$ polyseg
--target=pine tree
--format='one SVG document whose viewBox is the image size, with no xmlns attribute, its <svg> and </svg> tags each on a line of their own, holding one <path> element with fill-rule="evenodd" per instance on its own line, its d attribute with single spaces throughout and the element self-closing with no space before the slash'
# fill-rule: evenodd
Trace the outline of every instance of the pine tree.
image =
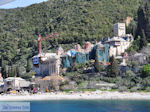
<svg viewBox="0 0 150 112">
<path fill-rule="evenodd" d="M 113 55 L 110 59 L 110 64 L 107 69 L 107 72 L 108 76 L 112 77 L 116 77 L 118 74 L 118 63 L 116 59 L 115 59 Z"/>
</svg>

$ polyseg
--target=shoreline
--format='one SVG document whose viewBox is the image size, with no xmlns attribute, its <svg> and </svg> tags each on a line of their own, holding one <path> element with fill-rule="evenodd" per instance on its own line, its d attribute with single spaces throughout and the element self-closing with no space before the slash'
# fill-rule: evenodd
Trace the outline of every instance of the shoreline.
<svg viewBox="0 0 150 112">
<path fill-rule="evenodd" d="M 150 100 L 150 93 L 144 93 L 142 92 L 136 93 L 122 92 L 124 93 L 117 92 L 99 91 L 97 92 L 93 92 L 77 93 L 61 93 L 63 92 L 55 93 L 50 93 L 36 94 L 28 95 L 30 94 L 24 95 L 0 95 L 0 101 L 42 101 L 59 100 Z"/>
</svg>

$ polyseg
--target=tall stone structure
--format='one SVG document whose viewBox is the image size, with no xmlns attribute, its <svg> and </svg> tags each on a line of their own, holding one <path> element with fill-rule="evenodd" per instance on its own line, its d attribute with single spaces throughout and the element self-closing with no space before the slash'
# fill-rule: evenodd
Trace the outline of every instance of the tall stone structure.
<svg viewBox="0 0 150 112">
<path fill-rule="evenodd" d="M 114 25 L 114 36 L 119 37 L 126 35 L 126 30 L 125 23 L 117 23 L 115 24 Z"/>
</svg>

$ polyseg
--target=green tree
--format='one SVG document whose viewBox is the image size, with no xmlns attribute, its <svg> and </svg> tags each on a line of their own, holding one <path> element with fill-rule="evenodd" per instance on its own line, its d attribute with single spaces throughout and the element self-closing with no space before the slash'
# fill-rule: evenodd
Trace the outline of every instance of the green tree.
<svg viewBox="0 0 150 112">
<path fill-rule="evenodd" d="M 129 70 L 127 71 L 126 71 L 124 79 L 128 80 L 129 82 L 130 80 L 130 84 L 127 86 L 130 88 L 141 82 L 141 78 L 137 76 L 136 75 L 133 71 Z"/>
<path fill-rule="evenodd" d="M 17 65 L 16 67 L 16 76 L 19 77 L 20 77 L 19 67 Z"/>
<path fill-rule="evenodd" d="M 138 23 L 137 34 L 135 35 L 140 35 L 143 39 L 142 34 L 143 36 L 143 32 L 142 30 L 144 30 L 145 34 L 144 35 L 147 35 L 145 37 L 147 38 L 145 39 L 149 41 L 150 39 L 150 28 L 149 30 L 150 24 L 150 10 L 149 12 L 150 8 L 150 1 L 148 0 L 144 0 L 146 1 L 141 2 L 141 4 L 138 10 Z"/>
<path fill-rule="evenodd" d="M 1 71 L 3 78 L 7 78 L 7 77 L 6 64 L 4 59 L 3 58 L 2 56 L 1 61 L 1 68 L 2 66 Z"/>
<path fill-rule="evenodd" d="M 141 39 L 141 36 L 138 35 L 137 39 L 133 41 L 133 43 L 129 49 L 128 48 L 129 53 L 131 51 L 139 51 L 140 49 L 140 45 L 141 41 L 140 43 Z"/>
<path fill-rule="evenodd" d="M 146 65 L 143 67 L 141 77 L 144 78 L 150 76 L 150 64 L 149 64 L 147 65 Z"/>
<path fill-rule="evenodd" d="M 132 34 L 134 38 L 136 35 L 137 25 L 136 21 L 132 20 L 130 24 L 127 28 L 127 34 Z"/>
<path fill-rule="evenodd" d="M 145 78 L 143 78 L 142 85 L 143 85 L 143 89 L 147 89 L 145 88 L 150 86 L 150 76 L 149 76 Z"/>
<path fill-rule="evenodd" d="M 107 70 L 107 72 L 108 76 L 113 77 L 119 76 L 118 75 L 118 62 L 114 57 L 113 55 L 111 58 L 110 56 L 110 65 L 108 65 Z"/>
<path fill-rule="evenodd" d="M 141 49 L 146 46 L 147 46 L 147 42 L 148 43 L 146 39 L 145 31 L 143 29 L 142 31 L 142 37 L 140 43 L 140 49 Z"/>
<path fill-rule="evenodd" d="M 139 8 L 137 14 L 138 12 L 138 24 L 137 33 L 137 37 L 139 34 L 140 36 L 143 28 L 144 30 L 145 24 L 146 22 L 144 17 L 145 17 L 143 8 L 143 4 L 141 4 Z"/>
</svg>

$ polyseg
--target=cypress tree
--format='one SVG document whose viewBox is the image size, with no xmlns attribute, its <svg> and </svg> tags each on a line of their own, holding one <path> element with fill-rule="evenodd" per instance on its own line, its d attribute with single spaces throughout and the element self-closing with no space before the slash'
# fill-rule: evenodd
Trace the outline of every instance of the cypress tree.
<svg viewBox="0 0 150 112">
<path fill-rule="evenodd" d="M 19 67 L 17 65 L 16 70 L 16 76 L 19 77 L 20 77 Z"/>
<path fill-rule="evenodd" d="M 143 33 L 142 29 L 143 30 L 145 31 L 145 35 L 148 37 L 144 40 L 148 40 L 149 41 L 150 40 L 149 36 L 150 38 L 150 28 L 149 30 L 150 24 L 149 25 L 150 21 L 150 15 L 149 17 L 150 13 L 150 10 L 149 12 L 150 8 L 150 4 L 149 0 L 145 0 L 147 1 L 142 1 L 142 2 L 138 10 L 138 27 L 136 35 L 136 38 L 139 34 L 143 39 L 143 35 L 142 37 Z"/>
<path fill-rule="evenodd" d="M 8 77 L 12 76 L 11 75 L 11 67 L 8 67 Z"/>
<path fill-rule="evenodd" d="M 143 29 L 142 30 L 142 37 L 140 43 L 140 49 L 144 47 L 145 46 L 147 46 L 147 43 L 149 42 L 147 42 L 145 33 Z"/>
<path fill-rule="evenodd" d="M 115 59 L 113 55 L 110 59 L 110 64 L 107 69 L 107 72 L 108 76 L 112 77 L 116 77 L 118 74 L 118 63 L 116 59 Z"/>
<path fill-rule="evenodd" d="M 6 78 L 7 77 L 6 68 L 6 64 L 2 56 L 1 61 L 1 71 L 3 78 Z"/>
<path fill-rule="evenodd" d="M 141 35 L 142 31 L 143 28 L 144 30 L 146 22 L 145 19 L 144 9 L 143 8 L 144 4 L 141 4 L 139 8 L 137 13 L 138 15 L 138 26 L 137 30 L 136 37 L 139 35 Z"/>
<path fill-rule="evenodd" d="M 29 58 L 27 61 L 26 72 L 30 72 L 31 70 L 31 64 Z"/>
</svg>

